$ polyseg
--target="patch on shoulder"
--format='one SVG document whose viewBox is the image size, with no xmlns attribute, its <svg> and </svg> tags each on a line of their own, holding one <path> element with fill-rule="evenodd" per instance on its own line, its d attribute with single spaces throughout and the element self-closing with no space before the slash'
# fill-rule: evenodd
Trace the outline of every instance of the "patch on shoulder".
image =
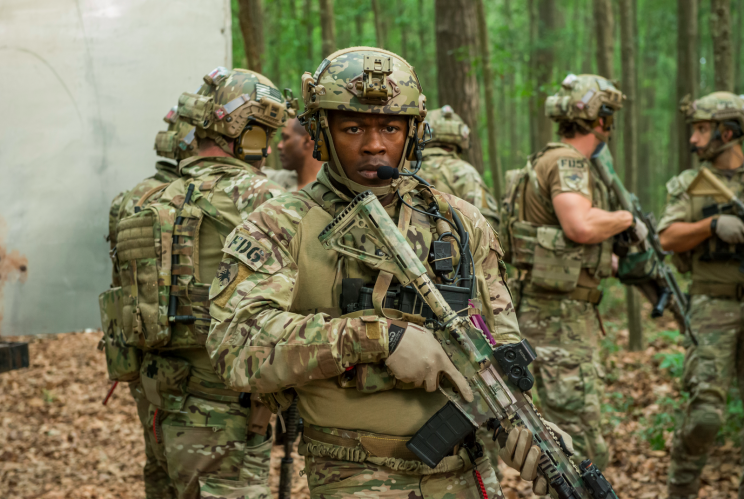
<svg viewBox="0 0 744 499">
<path fill-rule="evenodd" d="M 575 192 L 583 194 L 587 196 L 591 196 L 589 188 L 589 169 L 587 160 L 573 157 L 561 157 L 556 160 L 558 168 L 561 191 L 568 192 Z"/>
<path fill-rule="evenodd" d="M 270 256 L 269 252 L 253 237 L 248 233 L 240 229 L 233 232 L 230 236 L 223 249 L 223 252 L 233 256 L 254 271 L 258 270 L 266 261 Z"/>
<path fill-rule="evenodd" d="M 230 258 L 222 261 L 210 288 L 209 299 L 219 306 L 224 307 L 232 296 L 237 286 L 253 273 L 247 266 Z"/>
</svg>

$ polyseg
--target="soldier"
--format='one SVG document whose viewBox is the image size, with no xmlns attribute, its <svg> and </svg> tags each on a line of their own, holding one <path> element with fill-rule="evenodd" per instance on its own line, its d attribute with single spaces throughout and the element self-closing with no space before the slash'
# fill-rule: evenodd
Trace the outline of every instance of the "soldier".
<svg viewBox="0 0 744 499">
<path fill-rule="evenodd" d="M 264 163 L 270 138 L 286 121 L 287 107 L 280 93 L 266 77 L 248 70 L 218 68 L 204 77 L 205 85 L 195 94 L 185 93 L 179 98 L 178 115 L 196 128 L 197 154 L 179 164 L 180 177 L 161 190 L 153 189 L 137 203 L 135 213 L 118 223 L 118 256 L 123 288 L 123 335 L 128 343 L 146 351 L 141 363 L 140 376 L 144 393 L 154 409 L 150 419 L 152 436 L 165 447 L 164 464 L 180 498 L 215 497 L 270 497 L 268 482 L 271 434 L 267 429 L 270 413 L 254 400 L 226 386 L 214 372 L 204 347 L 209 325 L 209 284 L 204 282 L 216 274 L 225 237 L 259 205 L 284 191 L 259 172 Z"/>
<path fill-rule="evenodd" d="M 697 498 L 700 482 L 700 475 L 723 421 L 728 391 L 732 378 L 737 377 L 740 391 L 744 389 L 744 276 L 740 266 L 744 252 L 744 224 L 741 219 L 727 211 L 710 196 L 695 196 L 691 185 L 699 171 L 694 169 L 685 171 L 667 183 L 668 199 L 659 227 L 661 245 L 666 250 L 675 252 L 674 262 L 681 272 L 691 272 L 689 317 L 692 331 L 698 342 L 697 347 L 687 342 L 682 388 L 690 394 L 683 421 L 674 434 L 668 488 L 670 498 Z M 701 167 L 706 168 L 740 199 L 744 201 L 744 155 L 741 144 L 744 139 L 744 99 L 729 92 L 716 92 L 692 102 L 686 97 L 680 108 L 686 119 L 694 128 L 689 142 L 701 161 Z M 744 487 L 740 485 L 738 498 L 744 498 Z"/>
<path fill-rule="evenodd" d="M 144 194 L 152 189 L 169 183 L 178 177 L 178 162 L 193 155 L 196 147 L 196 141 L 194 135 L 194 127 L 179 119 L 175 105 L 163 118 L 168 125 L 168 130 L 159 132 L 156 137 L 155 146 L 158 156 L 176 160 L 176 163 L 162 160 L 155 162 L 156 174 L 145 179 L 130 190 L 121 193 L 113 199 L 109 213 L 109 240 L 114 261 L 112 276 L 112 288 L 121 287 L 121 281 L 114 251 L 116 247 L 116 227 L 120 220 L 134 213 L 134 206 Z M 175 498 L 175 491 L 164 465 L 164 448 L 161 441 L 157 443 L 151 431 L 151 423 L 149 416 L 151 409 L 143 390 L 136 370 L 136 378 L 129 382 L 129 390 L 136 403 L 138 416 L 144 429 L 146 460 L 144 471 L 145 494 L 148 499 Z M 115 381 L 127 381 L 126 377 L 110 368 L 110 378 Z M 107 365 L 111 365 L 114 360 L 107 359 Z M 136 357 L 142 354 L 133 352 Z"/>
<path fill-rule="evenodd" d="M 414 323 L 386 319 L 371 309 L 375 306 L 388 316 L 395 311 L 382 307 L 381 297 L 407 293 L 376 270 L 321 246 L 317 235 L 360 191 L 373 192 L 430 270 L 429 250 L 433 239 L 449 228 L 438 226 L 426 211 L 438 206 L 444 217 L 458 216 L 470 238 L 477 294 L 483 315 L 499 344 L 519 341 L 519 331 L 505 279 L 505 267 L 500 266 L 501 249 L 497 235 L 474 206 L 451 195 L 438 192 L 405 175 L 394 180 L 378 177 L 378 168 L 403 170 L 422 146 L 423 120 L 426 114 L 425 99 L 413 68 L 396 54 L 378 48 L 358 47 L 335 52 L 322 61 L 314 76 L 306 72 L 301 81 L 306 112 L 301 116 L 315 143 L 315 158 L 325 162 L 315 182 L 264 204 L 227 238 L 220 270 L 211 287 L 213 320 L 207 345 L 214 367 L 232 389 L 258 391 L 274 411 L 287 407 L 295 396 L 305 424 L 301 452 L 306 457 L 306 471 L 312 496 L 330 498 L 360 496 L 411 497 L 481 497 L 475 482 L 482 479 L 488 497 L 504 497 L 489 461 L 468 453 L 478 446 L 465 445 L 432 470 L 405 447 L 405 442 L 447 402 L 436 387 L 441 374 L 467 393 L 467 381 L 455 369 L 430 331 Z M 527 479 L 534 480 L 540 449 L 530 446 L 533 437 L 528 430 L 510 432 L 505 459 Z M 453 292 L 452 301 L 473 296 L 466 281 L 459 293 Z M 385 307 L 402 307 L 400 299 L 386 301 Z M 535 488 L 545 493 L 545 480 L 535 480 Z M 428 274 L 440 284 L 443 280 L 431 270 Z M 418 323 L 422 318 L 407 310 Z"/>
<path fill-rule="evenodd" d="M 313 156 L 314 141 L 297 118 L 291 118 L 281 132 L 281 140 L 278 145 L 279 154 L 283 170 L 293 172 L 296 182 L 294 188 L 288 190 L 293 192 L 301 189 L 315 180 L 322 165 L 321 161 L 316 160 Z"/>
<path fill-rule="evenodd" d="M 432 137 L 423 153 L 424 160 L 418 175 L 428 181 L 439 191 L 457 196 L 478 208 L 493 228 L 498 229 L 498 204 L 489 191 L 480 175 L 474 167 L 460 158 L 460 154 L 469 149 L 469 128 L 448 104 L 439 109 L 429 111 L 426 120 L 432 130 Z"/>
<path fill-rule="evenodd" d="M 590 158 L 601 144 L 608 141 L 611 132 L 614 112 L 621 109 L 623 96 L 611 82 L 600 76 L 568 74 L 558 94 L 546 100 L 546 115 L 558 123 L 559 142 L 553 142 L 529 158 L 526 168 L 508 173 L 506 196 L 501 220 L 510 262 L 520 270 L 520 297 L 517 310 L 522 335 L 530 341 L 538 356 L 534 369 L 537 390 L 544 416 L 571 435 L 578 454 L 577 462 L 589 458 L 602 470 L 608 463 L 608 450 L 600 428 L 600 402 L 603 390 L 603 372 L 598 353 L 597 342 L 602 327 L 597 307 L 601 299 L 600 281 L 613 273 L 613 236 L 629 229 L 638 242 L 646 238 L 645 225 L 635 222 L 629 211 L 612 211 L 615 207 Z"/>
</svg>

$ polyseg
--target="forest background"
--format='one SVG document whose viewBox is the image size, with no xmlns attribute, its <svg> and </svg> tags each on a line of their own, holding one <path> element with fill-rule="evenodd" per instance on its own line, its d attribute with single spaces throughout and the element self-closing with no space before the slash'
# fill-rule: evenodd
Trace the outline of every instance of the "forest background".
<svg viewBox="0 0 744 499">
<path fill-rule="evenodd" d="M 626 96 L 623 109 L 617 115 L 611 146 L 616 167 L 627 188 L 637 194 L 644 209 L 659 216 L 666 200 L 666 182 L 674 175 L 697 164 L 688 145 L 689 131 L 678 110 L 679 101 L 689 93 L 695 98 L 720 90 L 744 93 L 742 34 L 744 30 L 744 0 L 335 0 L 233 0 L 233 65 L 256 70 L 268 76 L 280 89 L 289 88 L 298 96 L 301 73 L 314 71 L 325 56 L 340 48 L 362 45 L 383 47 L 400 55 L 415 67 L 431 110 L 449 103 L 475 133 L 465 157 L 479 170 L 497 198 L 503 193 L 504 171 L 523 167 L 528 156 L 555 138 L 555 125 L 544 117 L 544 98 L 556 92 L 567 73 L 596 73 L 614 80 Z M 609 332 L 602 345 L 608 368 L 608 390 L 619 389 L 605 400 L 606 423 L 618 430 L 621 419 L 656 452 L 669 447 L 672 431 L 679 420 L 686 395 L 679 392 L 684 358 L 683 341 L 672 322 L 653 322 L 637 293 L 610 279 L 601 308 Z M 736 387 L 730 389 L 727 424 L 719 435 L 719 443 L 731 442 L 738 447 L 743 411 Z M 639 377 L 654 387 L 651 394 L 636 400 L 617 383 L 624 368 L 640 368 Z M 619 365 L 613 360 L 625 348 L 653 359 L 653 366 L 644 366 L 637 357 Z M 281 168 L 275 154 L 269 158 L 272 167 Z"/>
</svg>

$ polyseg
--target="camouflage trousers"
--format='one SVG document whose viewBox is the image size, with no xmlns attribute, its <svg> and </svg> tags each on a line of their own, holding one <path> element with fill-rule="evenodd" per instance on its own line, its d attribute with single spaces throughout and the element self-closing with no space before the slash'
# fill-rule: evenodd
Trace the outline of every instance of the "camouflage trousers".
<svg viewBox="0 0 744 499">
<path fill-rule="evenodd" d="M 688 347 L 685 357 L 683 380 L 683 389 L 689 393 L 690 397 L 681 426 L 676 431 L 674 435 L 669 474 L 669 496 L 696 497 L 700 486 L 700 476 L 724 419 L 727 396 L 732 379 L 736 376 L 741 395 L 744 399 L 744 302 L 699 295 L 692 298 L 690 309 L 691 328 L 699 343 Z M 744 486 L 740 484 L 738 497 L 744 499 Z"/>
<path fill-rule="evenodd" d="M 528 340 L 537 353 L 537 358 L 532 367 L 535 380 L 535 387 L 543 416 L 571 435 L 576 453 L 573 462 L 578 463 L 585 459 L 590 459 L 601 469 L 606 468 L 609 460 L 609 451 L 601 430 L 601 408 L 600 403 L 604 389 L 604 370 L 599 360 L 598 343 L 601 328 L 595 306 L 583 301 L 528 296 L 522 296 L 518 311 L 518 319 L 522 336 Z"/>
<path fill-rule="evenodd" d="M 150 415 L 150 422 L 154 418 L 159 441 L 164 445 L 164 463 L 180 499 L 212 498 L 231 499 L 271 499 L 268 479 L 272 441 L 271 435 L 258 435 L 246 432 L 250 409 L 241 407 L 238 403 L 217 402 L 189 395 L 186 399 L 181 411 L 158 414 L 153 411 Z"/>
<path fill-rule="evenodd" d="M 143 427 L 146 457 L 144 469 L 144 480 L 146 499 L 172 499 L 176 497 L 176 493 L 168 473 L 164 458 L 164 444 L 157 442 L 152 430 L 151 406 L 145 395 L 141 384 L 139 380 L 129 383 L 129 390 L 136 404 L 139 419 Z"/>
<path fill-rule="evenodd" d="M 362 462 L 343 461 L 324 457 L 306 456 L 305 469 L 312 499 L 364 499 L 368 498 L 397 499 L 483 499 L 476 481 L 474 469 L 478 470 L 489 499 L 503 499 L 504 496 L 495 473 L 488 460 L 484 458 L 477 459 L 475 468 L 471 464 L 452 471 L 422 475 L 393 469 L 366 461 Z"/>
</svg>

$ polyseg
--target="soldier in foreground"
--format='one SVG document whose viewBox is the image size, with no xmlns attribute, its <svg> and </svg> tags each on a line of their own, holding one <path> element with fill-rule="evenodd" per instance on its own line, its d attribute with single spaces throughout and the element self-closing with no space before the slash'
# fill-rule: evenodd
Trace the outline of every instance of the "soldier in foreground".
<svg viewBox="0 0 744 499">
<path fill-rule="evenodd" d="M 104 319 L 104 346 L 106 353 L 109 378 L 116 382 L 129 382 L 129 390 L 136 403 L 138 415 L 144 430 L 146 461 L 144 468 L 144 478 L 145 492 L 148 499 L 175 498 L 176 494 L 164 463 L 165 462 L 164 445 L 156 440 L 152 432 L 152 417 L 153 411 L 144 393 L 139 377 L 139 369 L 135 360 L 142 356 L 141 351 L 118 343 L 111 320 Z M 109 239 L 113 263 L 112 280 L 112 288 L 122 287 L 115 250 L 117 246 L 116 231 L 120 220 L 134 214 L 134 207 L 143 195 L 152 189 L 165 185 L 178 178 L 178 162 L 194 154 L 197 145 L 194 134 L 194 127 L 179 119 L 175 105 L 164 118 L 169 130 L 158 132 L 154 146 L 159 156 L 177 161 L 176 163 L 162 160 L 155 163 L 156 173 L 152 176 L 145 179 L 130 190 L 120 193 L 112 202 L 109 214 Z M 104 316 L 116 317 L 115 313 Z M 117 306 L 114 302 L 109 306 Z"/>
<path fill-rule="evenodd" d="M 700 170 L 686 170 L 667 183 L 668 199 L 659 227 L 661 243 L 664 249 L 675 253 L 674 262 L 680 272 L 691 272 L 692 283 L 689 290 L 691 297 L 689 315 L 692 330 L 698 342 L 697 346 L 687 343 L 683 387 L 690 395 L 683 422 L 674 434 L 668 489 L 670 498 L 695 498 L 698 494 L 701 473 L 723 421 L 729 387 L 735 375 L 738 380 L 740 391 L 744 390 L 744 268 L 744 229 L 743 214 L 734 212 L 731 205 L 719 204 L 710 193 L 698 194 L 695 180 Z M 701 162 L 700 169 L 705 169 L 732 192 L 740 201 L 744 201 L 744 155 L 741 144 L 744 139 L 744 99 L 729 92 L 716 92 L 694 101 L 684 100 L 681 109 L 688 123 L 692 123 L 693 133 L 689 141 Z M 738 498 L 744 498 L 744 487 L 740 485 Z"/>
<path fill-rule="evenodd" d="M 609 140 L 614 112 L 621 109 L 623 96 L 612 83 L 599 75 L 570 75 L 564 79 L 560 92 L 546 101 L 546 115 L 558 123 L 559 142 L 552 142 L 529 158 L 526 168 L 509 173 L 505 207 L 501 221 L 509 261 L 521 271 L 520 297 L 517 309 L 522 335 L 530 341 L 538 356 L 534 368 L 536 386 L 544 416 L 572 435 L 578 461 L 589 458 L 601 469 L 607 466 L 609 453 L 600 428 L 600 402 L 603 389 L 602 372 L 597 343 L 602 327 L 597 308 L 601 299 L 600 280 L 613 274 L 613 236 L 627 230 L 635 231 L 639 241 L 645 238 L 645 225 L 635 222 L 629 211 L 614 211 L 607 189 L 600 179 L 590 158 L 599 145 Z"/>
<path fill-rule="evenodd" d="M 139 373 L 146 398 L 154 408 L 150 427 L 156 441 L 165 445 L 165 465 L 179 498 L 216 497 L 270 497 L 268 482 L 271 435 L 268 426 L 270 413 L 258 402 L 227 387 L 214 371 L 204 346 L 209 327 L 209 284 L 204 282 L 216 274 L 221 257 L 222 243 L 230 232 L 259 205 L 284 191 L 258 171 L 268 152 L 269 138 L 286 122 L 287 106 L 272 82 L 255 72 L 219 68 L 204 77 L 205 83 L 196 94 L 184 93 L 179 100 L 178 115 L 194 126 L 198 145 L 194 156 L 179 163 L 180 178 L 159 190 L 153 189 L 137 203 L 135 214 L 118 222 L 118 261 L 122 277 L 123 335 L 128 343 L 145 351 Z"/>
<path fill-rule="evenodd" d="M 232 389 L 256 391 L 276 411 L 296 398 L 305 425 L 301 451 L 306 457 L 306 471 L 312 496 L 330 498 L 359 496 L 412 497 L 503 497 L 491 464 L 475 452 L 480 444 L 463 445 L 432 470 L 404 445 L 448 400 L 436 389 L 442 375 L 466 394 L 471 389 L 422 322 L 424 310 L 395 311 L 396 301 L 382 297 L 404 294 L 388 274 L 324 248 L 317 237 L 335 216 L 344 210 L 355 195 L 368 190 L 378 198 L 437 283 L 443 281 L 432 269 L 429 252 L 433 239 L 446 230 L 423 211 L 437 205 L 445 218 L 457 215 L 470 236 L 476 292 L 484 317 L 498 344 L 515 343 L 521 338 L 500 262 L 501 250 L 497 236 L 475 207 L 453 196 L 428 188 L 411 177 L 381 178 L 380 171 L 406 168 L 421 145 L 426 100 L 413 69 L 400 57 L 383 49 L 359 47 L 336 52 L 325 58 L 314 75 L 302 75 L 302 92 L 306 110 L 302 116 L 315 142 L 316 158 L 326 162 L 314 183 L 264 204 L 227 238 L 219 272 L 211 287 L 213 321 L 207 344 L 214 367 Z M 531 446 L 532 434 L 526 429 L 510 431 L 505 459 L 528 480 L 535 480 L 540 450 Z M 452 298 L 471 296 L 468 282 Z M 545 482 L 537 479 L 534 487 L 545 494 Z"/>
<path fill-rule="evenodd" d="M 418 175 L 425 179 L 441 192 L 454 195 L 477 207 L 493 228 L 498 230 L 498 203 L 489 192 L 487 187 L 476 168 L 460 158 L 460 154 L 469 149 L 470 143 L 469 139 L 470 129 L 448 104 L 443 107 L 428 112 L 426 120 L 431 129 L 432 137 L 423 153 L 424 160 Z"/>
</svg>

